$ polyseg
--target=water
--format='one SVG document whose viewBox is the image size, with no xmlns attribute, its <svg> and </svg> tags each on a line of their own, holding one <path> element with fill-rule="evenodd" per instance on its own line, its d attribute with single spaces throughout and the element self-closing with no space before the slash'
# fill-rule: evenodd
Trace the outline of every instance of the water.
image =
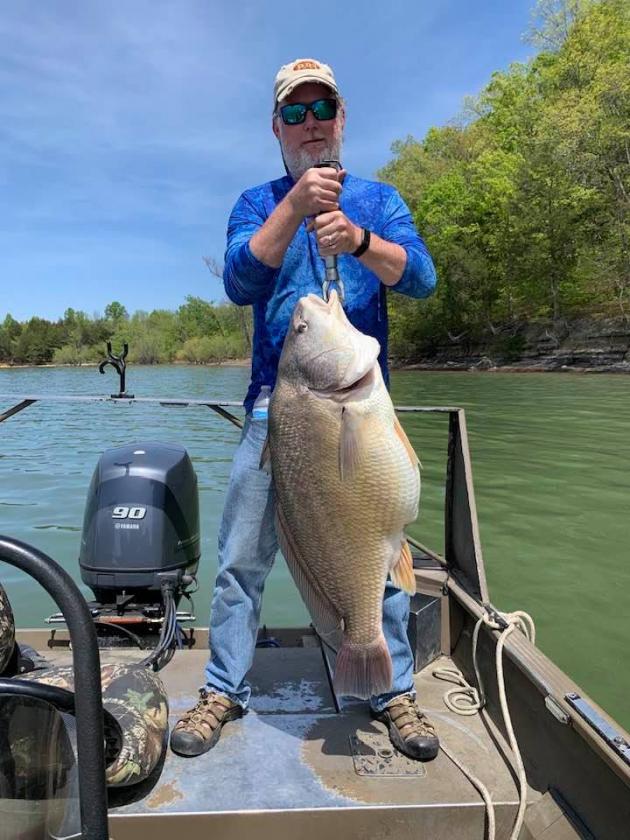
<svg viewBox="0 0 630 840">
<path fill-rule="evenodd" d="M 407 371 L 393 374 L 393 398 L 397 404 L 458 405 L 466 409 L 482 545 L 492 603 L 502 610 L 526 609 L 536 620 L 538 645 L 622 724 L 630 729 L 628 647 L 630 626 L 628 546 L 630 542 L 628 446 L 629 378 L 607 375 L 442 373 Z M 56 559 L 77 578 L 77 558 L 85 497 L 95 463 L 104 448 L 132 441 L 177 441 L 188 449 L 199 478 L 202 544 L 199 591 L 195 597 L 196 613 L 205 624 L 216 563 L 217 529 L 238 430 L 206 408 L 163 408 L 135 404 L 37 404 L 0 425 L 0 532 L 30 542 Z M 420 518 L 409 531 L 424 543 L 443 551 L 443 497 L 447 428 L 447 416 L 404 415 L 402 419 L 424 467 Z M 181 366 L 132 368 L 127 386 L 138 396 L 242 399 L 248 382 L 248 369 L 233 367 L 204 368 Z M 0 394 L 107 393 L 115 390 L 113 372 L 102 378 L 92 369 L 48 369 L 0 370 Z M 266 589 L 262 620 L 271 626 L 307 623 L 308 618 L 282 560 L 275 565 Z M 1 575 L 9 590 L 19 626 L 42 626 L 42 618 L 56 608 L 34 583 L 5 566 Z M 9 407 L 11 401 L 1 400 L 0 411 Z"/>
</svg>

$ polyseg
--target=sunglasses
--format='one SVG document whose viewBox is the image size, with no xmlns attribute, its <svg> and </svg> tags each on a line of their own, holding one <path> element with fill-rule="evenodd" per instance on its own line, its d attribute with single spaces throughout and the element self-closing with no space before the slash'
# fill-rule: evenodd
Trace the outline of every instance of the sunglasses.
<svg viewBox="0 0 630 840">
<path fill-rule="evenodd" d="M 312 111 L 315 118 L 320 121 L 325 121 L 335 119 L 337 112 L 337 100 L 333 98 L 326 98 L 316 100 L 308 104 L 297 103 L 284 105 L 279 110 L 280 114 L 285 125 L 296 125 L 304 122 L 308 111 Z"/>
</svg>

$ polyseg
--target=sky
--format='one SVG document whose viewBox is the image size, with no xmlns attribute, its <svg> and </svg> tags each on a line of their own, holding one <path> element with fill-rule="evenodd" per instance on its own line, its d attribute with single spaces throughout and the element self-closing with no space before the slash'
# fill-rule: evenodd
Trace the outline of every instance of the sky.
<svg viewBox="0 0 630 840">
<path fill-rule="evenodd" d="M 221 282 L 210 274 L 202 257 L 223 261 L 227 219 L 233 205 L 243 190 L 284 174 L 277 143 L 271 131 L 273 79 L 280 65 L 306 56 L 330 63 L 348 107 L 342 163 L 353 174 L 371 179 L 391 158 L 391 143 L 411 135 L 421 140 L 430 127 L 446 124 L 460 114 L 465 96 L 480 92 L 494 71 L 531 57 L 534 49 L 523 40 L 535 0 L 388 0 L 376 6 L 360 0 L 308 3 L 195 0 L 26 0 L 4 4 L 0 21 L 0 321 L 9 313 L 20 322 L 35 316 L 55 320 L 69 307 L 95 315 L 116 299 L 129 310 L 176 309 L 191 294 L 214 302 L 226 299 Z"/>
</svg>

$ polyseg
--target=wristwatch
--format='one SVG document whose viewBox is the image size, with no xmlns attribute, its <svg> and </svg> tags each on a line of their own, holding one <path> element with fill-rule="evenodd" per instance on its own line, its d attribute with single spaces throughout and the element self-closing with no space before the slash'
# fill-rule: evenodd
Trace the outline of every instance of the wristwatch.
<svg viewBox="0 0 630 840">
<path fill-rule="evenodd" d="M 353 252 L 351 256 L 358 257 L 365 253 L 368 249 L 370 244 L 371 236 L 371 232 L 367 228 L 363 228 L 363 234 L 361 243 L 357 249 Z"/>
</svg>

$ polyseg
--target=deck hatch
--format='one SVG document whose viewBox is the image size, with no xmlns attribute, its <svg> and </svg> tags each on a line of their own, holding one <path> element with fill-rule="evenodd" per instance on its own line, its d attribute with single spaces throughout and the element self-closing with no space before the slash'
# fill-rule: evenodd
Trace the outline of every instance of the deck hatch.
<svg viewBox="0 0 630 840">
<path fill-rule="evenodd" d="M 395 749 L 386 734 L 367 732 L 358 732 L 349 736 L 349 738 L 355 772 L 362 776 L 412 776 L 423 777 L 427 775 L 426 767 L 420 762 L 408 758 Z"/>
</svg>

